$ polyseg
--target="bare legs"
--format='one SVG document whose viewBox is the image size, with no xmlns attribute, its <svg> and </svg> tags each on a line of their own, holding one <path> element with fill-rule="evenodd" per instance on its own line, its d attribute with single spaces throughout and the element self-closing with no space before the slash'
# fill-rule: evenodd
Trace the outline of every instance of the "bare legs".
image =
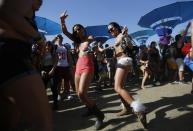
<svg viewBox="0 0 193 131">
<path fill-rule="evenodd" d="M 127 67 L 121 68 L 117 68 L 115 75 L 115 85 L 114 87 L 115 91 L 123 98 L 122 102 L 123 100 L 126 101 L 133 109 L 133 110 L 136 114 L 138 118 L 142 124 L 145 129 L 147 126 L 146 117 L 145 110 L 145 106 L 139 102 L 134 100 L 134 99 L 124 88 L 124 81 L 126 78 L 128 71 L 129 73 L 130 68 L 129 66 Z"/>
<path fill-rule="evenodd" d="M 77 94 L 82 102 L 85 104 L 91 114 L 95 115 L 97 119 L 95 123 L 95 126 L 97 130 L 102 128 L 103 124 L 104 115 L 98 108 L 95 103 L 95 102 L 88 98 L 87 93 L 88 89 L 93 78 L 93 73 L 84 73 L 80 75 L 75 74 L 75 83 Z"/>
<path fill-rule="evenodd" d="M 178 73 L 179 77 L 179 81 L 183 81 L 184 79 L 184 71 L 179 71 Z"/>
<path fill-rule="evenodd" d="M 93 73 L 84 73 L 80 75 L 75 74 L 75 85 L 77 94 L 82 102 L 88 107 L 93 107 L 95 104 L 93 100 L 92 102 L 92 100 L 88 98 L 87 93 L 89 87 L 93 77 Z"/>
<path fill-rule="evenodd" d="M 143 77 L 141 85 L 142 90 L 143 89 L 145 89 L 145 83 L 148 78 L 150 78 L 150 71 L 148 67 L 142 66 L 139 68 L 141 69 L 143 73 Z"/>
<path fill-rule="evenodd" d="M 133 98 L 124 88 L 124 80 L 126 79 L 128 71 L 128 70 L 127 66 L 125 69 L 121 68 L 117 68 L 115 75 L 115 84 L 114 88 L 117 93 L 129 104 L 131 104 L 134 99 Z"/>
</svg>

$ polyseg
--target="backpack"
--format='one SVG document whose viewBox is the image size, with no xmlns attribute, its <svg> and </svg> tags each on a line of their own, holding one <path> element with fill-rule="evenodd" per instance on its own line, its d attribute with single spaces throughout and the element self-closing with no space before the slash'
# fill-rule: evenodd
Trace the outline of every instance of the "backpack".
<svg viewBox="0 0 193 131">
<path fill-rule="evenodd" d="M 181 50 L 182 54 L 185 55 L 189 54 L 191 47 L 191 43 L 185 43 Z"/>
</svg>

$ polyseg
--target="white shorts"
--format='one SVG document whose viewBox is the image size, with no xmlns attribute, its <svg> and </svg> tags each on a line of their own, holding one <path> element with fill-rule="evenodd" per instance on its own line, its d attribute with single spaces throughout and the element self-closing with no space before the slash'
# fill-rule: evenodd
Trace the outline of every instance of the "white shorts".
<svg viewBox="0 0 193 131">
<path fill-rule="evenodd" d="M 178 68 L 179 71 L 184 71 L 184 63 L 182 58 L 177 58 L 176 61 Z"/>
<path fill-rule="evenodd" d="M 122 57 L 124 58 L 120 58 L 117 62 L 117 67 L 121 67 L 125 66 L 132 65 L 132 58 L 130 57 Z"/>
</svg>

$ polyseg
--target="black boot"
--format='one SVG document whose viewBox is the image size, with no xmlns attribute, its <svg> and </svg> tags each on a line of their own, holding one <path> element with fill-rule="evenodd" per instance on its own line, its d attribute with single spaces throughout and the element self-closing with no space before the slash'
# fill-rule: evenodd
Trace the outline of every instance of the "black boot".
<svg viewBox="0 0 193 131">
<path fill-rule="evenodd" d="M 96 105 L 93 107 L 92 108 L 93 113 L 96 117 L 96 121 L 95 124 L 96 130 L 100 130 L 103 126 L 103 122 L 104 118 L 105 117 L 103 112 L 100 111 Z"/>
<path fill-rule="evenodd" d="M 92 115 L 94 115 L 92 109 L 93 108 L 88 108 L 86 105 L 86 112 L 82 114 L 82 117 L 88 117 Z"/>
<path fill-rule="evenodd" d="M 52 109 L 55 111 L 58 110 L 58 102 L 54 102 L 53 105 Z"/>
</svg>

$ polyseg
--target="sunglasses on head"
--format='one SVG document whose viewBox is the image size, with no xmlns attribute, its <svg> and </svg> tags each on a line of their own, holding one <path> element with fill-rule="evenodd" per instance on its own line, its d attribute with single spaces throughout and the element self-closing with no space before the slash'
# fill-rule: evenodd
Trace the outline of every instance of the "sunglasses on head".
<svg viewBox="0 0 193 131">
<path fill-rule="evenodd" d="M 108 33 L 112 33 L 115 29 L 115 27 L 111 25 L 109 25 L 108 28 Z"/>
</svg>

